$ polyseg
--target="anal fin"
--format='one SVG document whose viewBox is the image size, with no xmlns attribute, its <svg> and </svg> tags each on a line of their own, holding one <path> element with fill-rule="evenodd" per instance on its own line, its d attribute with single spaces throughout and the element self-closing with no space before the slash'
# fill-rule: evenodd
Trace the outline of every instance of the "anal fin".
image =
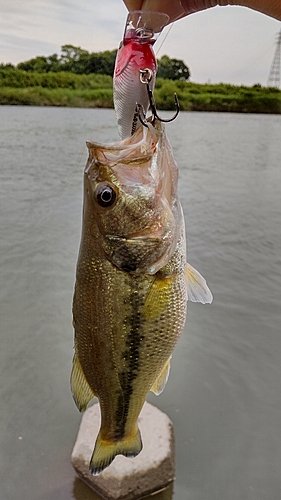
<svg viewBox="0 0 281 500">
<path fill-rule="evenodd" d="M 77 407 L 81 412 L 85 411 L 88 404 L 95 396 L 95 395 L 88 383 L 83 372 L 81 365 L 78 358 L 76 352 L 74 355 L 71 376 L 71 388 L 73 397 Z"/>
<path fill-rule="evenodd" d="M 171 357 L 170 357 L 165 364 L 161 371 L 159 375 L 153 384 L 150 390 L 155 394 L 157 395 L 161 394 L 164 389 L 169 376 L 170 368 L 170 363 Z"/>
</svg>

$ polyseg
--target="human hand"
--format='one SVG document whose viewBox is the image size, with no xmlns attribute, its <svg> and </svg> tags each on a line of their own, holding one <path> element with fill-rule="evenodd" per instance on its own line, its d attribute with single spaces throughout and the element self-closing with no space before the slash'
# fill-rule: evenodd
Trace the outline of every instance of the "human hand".
<svg viewBox="0 0 281 500">
<path fill-rule="evenodd" d="M 216 6 L 237 5 L 248 7 L 268 15 L 281 21 L 281 0 L 123 0 L 129 11 L 136 10 L 149 10 L 153 11 L 164 12 L 170 16 L 170 23 L 182 18 L 190 14 Z"/>
</svg>

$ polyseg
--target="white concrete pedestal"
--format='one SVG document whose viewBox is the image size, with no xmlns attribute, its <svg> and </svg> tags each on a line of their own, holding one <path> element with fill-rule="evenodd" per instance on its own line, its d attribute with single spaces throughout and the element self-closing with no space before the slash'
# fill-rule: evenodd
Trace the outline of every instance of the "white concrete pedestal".
<svg viewBox="0 0 281 500">
<path fill-rule="evenodd" d="M 166 487 L 173 481 L 175 472 L 174 449 L 174 440 L 172 424 L 168 416 L 149 403 L 145 403 L 139 418 L 139 427 L 142 435 L 143 449 L 137 457 L 129 458 L 119 455 L 115 458 L 111 465 L 98 476 L 92 476 L 89 471 L 89 464 L 100 425 L 100 413 L 98 404 L 91 406 L 83 415 L 76 442 L 73 449 L 71 460 L 73 466 L 81 479 L 107 500 L 135 500 Z"/>
</svg>

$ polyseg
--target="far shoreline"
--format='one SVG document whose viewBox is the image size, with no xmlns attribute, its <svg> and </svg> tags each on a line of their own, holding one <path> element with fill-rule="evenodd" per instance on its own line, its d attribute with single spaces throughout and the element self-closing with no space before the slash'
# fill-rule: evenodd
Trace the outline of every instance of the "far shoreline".
<svg viewBox="0 0 281 500">
<path fill-rule="evenodd" d="M 0 68 L 0 105 L 47 106 L 81 108 L 90 108 L 113 109 L 113 82 L 111 76 L 98 74 L 80 75 L 71 72 L 43 73 L 29 72 L 13 68 L 6 69 Z M 251 86 L 240 86 L 222 83 L 218 84 L 200 84 L 188 81 L 157 78 L 154 93 L 156 104 L 159 110 L 174 111 L 174 93 L 178 96 L 181 111 L 225 112 L 246 113 L 281 114 L 281 90 L 274 87 L 264 87 L 259 84 Z"/>
</svg>

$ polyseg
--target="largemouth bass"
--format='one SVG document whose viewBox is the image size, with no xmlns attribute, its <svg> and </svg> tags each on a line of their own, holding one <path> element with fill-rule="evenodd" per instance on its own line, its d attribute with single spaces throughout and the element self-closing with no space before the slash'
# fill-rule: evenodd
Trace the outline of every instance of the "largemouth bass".
<svg viewBox="0 0 281 500">
<path fill-rule="evenodd" d="M 136 456 L 143 447 L 137 421 L 148 391 L 161 394 L 168 377 L 171 355 L 185 323 L 187 299 L 203 302 L 211 302 L 212 295 L 201 275 L 186 263 L 185 234 L 183 215 L 177 192 L 178 171 L 168 139 L 161 123 L 156 120 L 155 126 L 139 127 L 133 136 L 119 143 L 104 145 L 87 142 L 89 156 L 84 175 L 84 201 L 82 234 L 78 262 L 73 307 L 73 322 L 75 330 L 75 351 L 71 380 L 72 392 L 79 411 L 84 411 L 90 400 L 96 396 L 99 400 L 101 412 L 101 426 L 90 463 L 91 474 L 98 474 L 109 465 L 117 454 Z"/>
<path fill-rule="evenodd" d="M 157 36 L 162 30 L 164 26 L 168 24 L 169 18 L 168 14 L 148 11 L 133 11 L 128 14 L 123 40 L 119 48 L 116 59 L 113 81 L 114 101 L 114 105 L 116 112 L 119 135 L 123 139 L 133 134 L 140 124 L 136 108 L 136 104 L 140 104 L 145 115 L 149 107 L 149 99 L 145 84 L 149 83 L 152 93 L 154 88 L 157 69 L 157 63 L 153 48 Z"/>
</svg>

